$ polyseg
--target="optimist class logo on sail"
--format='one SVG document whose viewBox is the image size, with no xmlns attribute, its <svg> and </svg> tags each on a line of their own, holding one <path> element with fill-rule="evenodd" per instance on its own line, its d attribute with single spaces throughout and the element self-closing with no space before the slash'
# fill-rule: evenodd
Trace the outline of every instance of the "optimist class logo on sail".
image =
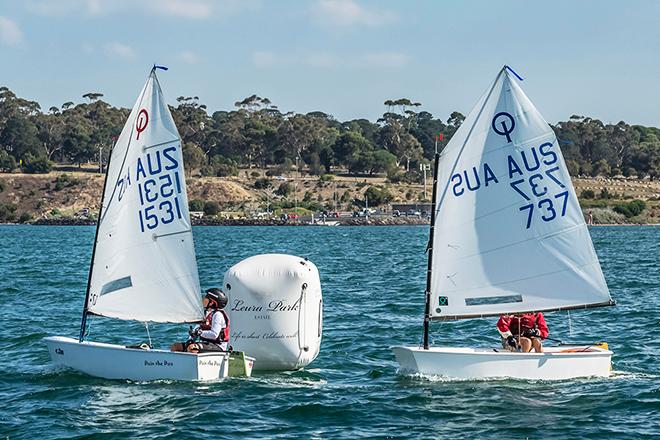
<svg viewBox="0 0 660 440">
<path fill-rule="evenodd" d="M 139 137 L 141 133 L 145 130 L 148 124 L 149 120 L 148 111 L 147 113 L 146 109 L 141 109 L 136 119 L 136 127 L 137 135 L 136 140 L 139 140 Z"/>
<path fill-rule="evenodd" d="M 556 142 L 552 141 L 524 147 L 516 152 L 503 156 L 505 163 L 499 161 L 492 166 L 488 162 L 454 173 L 449 180 L 454 197 L 460 197 L 468 193 L 499 184 L 501 180 L 506 181 L 513 192 L 522 199 L 523 205 L 517 208 L 522 213 L 525 229 L 530 229 L 535 221 L 549 222 L 565 216 L 569 193 L 566 186 L 560 179 L 561 172 L 559 156 L 554 150 Z M 507 144 L 512 143 L 511 135 L 517 126 L 512 115 L 506 112 L 499 112 L 492 118 L 491 127 L 494 132 L 506 139 Z"/>
</svg>

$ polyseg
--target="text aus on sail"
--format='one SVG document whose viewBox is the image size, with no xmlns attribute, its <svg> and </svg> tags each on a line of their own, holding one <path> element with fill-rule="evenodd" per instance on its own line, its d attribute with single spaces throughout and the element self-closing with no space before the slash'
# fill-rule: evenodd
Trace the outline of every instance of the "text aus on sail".
<svg viewBox="0 0 660 440">
<path fill-rule="evenodd" d="M 450 177 L 450 185 L 453 196 L 459 198 L 471 192 L 476 192 L 495 185 L 508 185 L 518 197 L 520 202 L 518 209 L 526 229 L 530 229 L 536 222 L 549 222 L 565 216 L 569 194 L 568 186 L 562 182 L 561 161 L 555 150 L 556 140 L 552 142 L 545 142 L 537 144 L 524 145 L 519 149 L 508 154 L 501 154 L 493 161 L 485 161 L 480 165 L 457 171 Z M 507 139 L 511 143 L 509 135 L 510 131 L 505 131 Z M 493 120 L 495 122 L 500 112 Z"/>
<path fill-rule="evenodd" d="M 168 225 L 174 221 L 183 219 L 183 215 L 181 203 L 182 185 L 181 186 L 182 172 L 181 162 L 176 159 L 176 153 L 179 141 L 178 140 L 148 150 L 138 157 L 133 168 L 129 168 L 124 176 L 120 177 L 117 182 L 117 202 L 121 201 L 129 187 L 135 182 L 137 189 L 139 205 L 138 213 L 140 232 L 156 230 L 160 225 Z"/>
</svg>

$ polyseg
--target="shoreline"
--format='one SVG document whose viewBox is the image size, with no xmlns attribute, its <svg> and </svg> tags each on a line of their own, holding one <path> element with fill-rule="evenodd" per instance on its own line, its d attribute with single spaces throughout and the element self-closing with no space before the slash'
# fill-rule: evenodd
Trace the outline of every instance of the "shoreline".
<svg viewBox="0 0 660 440">
<path fill-rule="evenodd" d="M 311 227 L 366 226 L 428 226 L 430 222 L 422 219 L 392 218 L 378 218 L 367 220 L 363 218 L 338 219 L 339 224 L 324 224 L 320 222 L 312 224 L 304 221 L 297 222 L 278 220 L 234 219 L 191 219 L 192 226 L 232 226 L 255 227 L 302 227 L 307 226 Z M 85 219 L 63 218 L 58 219 L 40 219 L 34 222 L 20 223 L 10 222 L 4 223 L 0 223 L 0 225 L 20 225 L 43 226 L 95 226 L 97 222 Z M 586 225 L 589 227 L 623 227 L 646 226 L 659 227 L 660 223 L 610 223 L 606 224 L 594 224 Z"/>
<path fill-rule="evenodd" d="M 249 227 L 260 226 L 289 227 L 299 227 L 303 226 L 318 227 L 359 226 L 418 226 L 429 225 L 429 221 L 424 219 L 399 217 L 385 217 L 368 219 L 360 218 L 344 218 L 329 220 L 327 222 L 338 222 L 338 224 L 317 222 L 313 224 L 308 221 L 274 220 L 246 219 L 215 219 L 211 218 L 205 219 L 191 219 L 192 226 L 242 226 Z M 28 223 L 22 223 L 35 226 L 96 226 L 96 221 L 86 219 L 64 218 L 55 218 L 53 219 L 41 219 Z M 21 223 L 5 223 L 4 224 L 20 225 Z"/>
</svg>

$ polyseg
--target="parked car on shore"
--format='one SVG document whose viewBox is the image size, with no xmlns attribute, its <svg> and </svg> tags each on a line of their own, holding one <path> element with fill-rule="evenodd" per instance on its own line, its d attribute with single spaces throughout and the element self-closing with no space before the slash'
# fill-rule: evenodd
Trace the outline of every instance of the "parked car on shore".
<svg viewBox="0 0 660 440">
<path fill-rule="evenodd" d="M 273 214 L 272 212 L 267 211 L 265 212 L 259 212 L 255 213 L 253 217 L 257 219 L 265 219 L 270 218 L 274 215 Z"/>
<path fill-rule="evenodd" d="M 419 210 L 411 209 L 406 212 L 406 216 L 416 216 L 420 217 L 421 216 L 421 212 Z"/>
<path fill-rule="evenodd" d="M 75 217 L 88 217 L 89 215 L 89 208 L 82 208 L 82 209 L 75 213 L 74 216 Z"/>
<path fill-rule="evenodd" d="M 360 211 L 354 211 L 352 215 L 354 217 L 367 217 L 367 216 L 375 214 L 376 210 L 372 209 L 364 209 Z"/>
</svg>

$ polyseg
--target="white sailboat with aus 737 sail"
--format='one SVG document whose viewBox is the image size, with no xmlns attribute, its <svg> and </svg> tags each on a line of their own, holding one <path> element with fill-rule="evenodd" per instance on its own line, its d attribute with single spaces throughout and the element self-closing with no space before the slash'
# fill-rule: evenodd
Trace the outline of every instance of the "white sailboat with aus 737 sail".
<svg viewBox="0 0 660 440">
<path fill-rule="evenodd" d="M 203 310 L 186 190 L 181 140 L 168 107 L 163 98 L 154 66 L 112 151 L 108 166 L 99 215 L 79 338 L 49 337 L 44 339 L 54 363 L 103 378 L 141 380 L 171 379 L 178 380 L 214 380 L 231 375 L 250 375 L 254 360 L 241 353 L 211 352 L 199 354 L 152 349 L 148 346 L 143 349 L 112 344 L 84 341 L 88 314 L 144 322 L 190 323 L 204 321 Z"/>
<path fill-rule="evenodd" d="M 554 132 L 520 88 L 515 72 L 505 66 L 465 120 L 442 153 L 435 158 L 433 204 L 429 245 L 423 345 L 392 347 L 402 373 L 415 373 L 461 379 L 504 377 L 553 380 L 592 376 L 606 377 L 610 374 L 612 352 L 602 345 L 548 347 L 541 353 L 458 347 L 431 347 L 429 343 L 429 324 L 431 320 L 451 320 L 533 312 L 568 310 L 614 305 L 608 289 Z"/>
</svg>

